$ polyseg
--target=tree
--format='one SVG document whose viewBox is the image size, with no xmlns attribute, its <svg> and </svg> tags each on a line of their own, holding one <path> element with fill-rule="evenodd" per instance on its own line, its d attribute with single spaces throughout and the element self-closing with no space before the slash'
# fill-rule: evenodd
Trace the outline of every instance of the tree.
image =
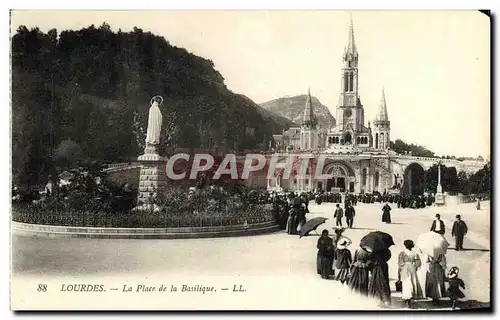
<svg viewBox="0 0 500 320">
<path fill-rule="evenodd" d="M 441 165 L 441 185 L 444 191 L 453 192 L 460 192 L 460 187 L 458 175 L 455 167 L 446 167 L 445 165 Z M 425 188 L 428 191 L 432 192 L 436 192 L 437 188 L 438 180 L 438 166 L 439 165 L 435 164 L 426 171 Z"/>
<path fill-rule="evenodd" d="M 435 156 L 434 152 L 433 152 L 422 146 L 413 144 L 408 144 L 405 142 L 399 139 L 397 139 L 397 140 L 393 142 L 391 140 L 390 144 L 390 148 L 397 153 L 401 154 L 412 153 L 410 154 L 414 156 L 429 157 L 433 157 Z"/>
<path fill-rule="evenodd" d="M 267 136 L 286 128 L 272 119 L 266 119 L 261 116 L 258 106 L 251 100 L 228 90 L 220 73 L 215 69 L 212 61 L 193 55 L 184 49 L 172 46 L 163 38 L 137 28 L 130 32 L 113 32 L 111 26 L 104 22 L 100 27 L 91 26 L 78 30 L 50 30 L 46 35 L 37 28 L 30 29 L 20 26 L 12 38 L 12 166 L 14 183 L 37 184 L 40 177 L 50 171 L 55 158 L 68 152 L 62 149 L 70 148 L 69 140 L 78 146 L 88 159 L 109 162 L 119 162 L 138 156 L 144 149 L 143 145 L 150 99 L 153 95 L 161 95 L 164 99 L 164 137 L 168 146 L 193 147 L 229 147 L 254 148 Z M 254 136 L 245 135 L 245 128 L 256 128 Z"/>
<path fill-rule="evenodd" d="M 472 193 L 478 194 L 479 193 L 491 193 L 491 167 L 489 161 L 483 168 L 479 170 L 470 177 L 470 182 L 471 188 Z"/>
<path fill-rule="evenodd" d="M 85 155 L 80 145 L 76 143 L 70 139 L 65 139 L 67 140 L 63 140 L 55 152 L 55 160 L 58 165 L 64 168 L 68 167 L 72 167 L 76 165 L 80 161 L 85 160 Z"/>
<path fill-rule="evenodd" d="M 458 174 L 459 191 L 463 194 L 465 195 L 469 195 L 471 193 L 472 189 L 472 185 L 470 179 L 471 175 L 469 175 L 465 172 L 464 171 L 460 171 Z"/>
</svg>

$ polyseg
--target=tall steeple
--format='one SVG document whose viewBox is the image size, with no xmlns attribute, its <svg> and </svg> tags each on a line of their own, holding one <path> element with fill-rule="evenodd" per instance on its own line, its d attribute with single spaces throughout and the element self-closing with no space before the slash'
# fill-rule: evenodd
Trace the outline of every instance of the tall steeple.
<svg viewBox="0 0 500 320">
<path fill-rule="evenodd" d="M 353 22 L 352 15 L 349 22 L 348 41 L 343 54 L 343 66 L 341 70 L 341 91 L 338 104 L 337 106 L 336 115 L 337 126 L 341 126 L 345 129 L 349 127 L 353 129 L 356 133 L 364 127 L 364 111 L 358 92 L 359 75 L 358 72 L 358 53 L 355 41 Z"/>
<path fill-rule="evenodd" d="M 357 55 L 357 50 L 355 42 L 354 30 L 352 16 L 351 14 L 350 19 L 350 25 L 349 32 L 348 45 L 345 50 L 347 54 Z"/>
<path fill-rule="evenodd" d="M 387 108 L 386 103 L 385 92 L 383 87 L 382 90 L 382 94 L 379 106 L 379 110 L 376 116 L 376 122 L 385 122 L 389 121 L 388 116 Z"/>
<path fill-rule="evenodd" d="M 303 115 L 302 125 L 305 126 L 314 127 L 316 124 L 316 120 L 313 112 L 311 95 L 310 93 L 310 89 L 309 87 L 307 96 Z"/>
</svg>

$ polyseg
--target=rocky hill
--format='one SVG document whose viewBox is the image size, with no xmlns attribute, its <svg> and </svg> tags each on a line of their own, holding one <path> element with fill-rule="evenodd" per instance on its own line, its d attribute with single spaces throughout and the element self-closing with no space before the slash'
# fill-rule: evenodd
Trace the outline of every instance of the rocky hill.
<svg viewBox="0 0 500 320">
<path fill-rule="evenodd" d="M 302 119 L 307 95 L 297 95 L 299 96 L 288 97 L 284 97 L 259 104 L 261 107 L 275 114 L 291 120 L 295 123 L 300 124 Z M 335 126 L 336 121 L 326 106 L 322 104 L 316 97 L 312 96 L 312 100 L 313 110 L 317 118 L 319 126 L 325 128 Z"/>
</svg>

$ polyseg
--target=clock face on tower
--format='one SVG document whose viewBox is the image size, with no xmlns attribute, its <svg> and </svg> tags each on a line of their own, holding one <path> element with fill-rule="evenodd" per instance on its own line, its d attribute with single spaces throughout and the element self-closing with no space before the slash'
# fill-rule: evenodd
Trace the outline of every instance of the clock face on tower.
<svg viewBox="0 0 500 320">
<path fill-rule="evenodd" d="M 346 118 L 350 118 L 352 115 L 352 111 L 351 109 L 347 109 L 344 111 L 344 115 Z"/>
</svg>

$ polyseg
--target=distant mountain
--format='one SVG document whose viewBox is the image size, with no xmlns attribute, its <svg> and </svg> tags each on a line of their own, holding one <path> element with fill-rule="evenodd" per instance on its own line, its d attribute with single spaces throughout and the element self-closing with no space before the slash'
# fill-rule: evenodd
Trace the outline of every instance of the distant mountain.
<svg viewBox="0 0 500 320">
<path fill-rule="evenodd" d="M 263 107 L 259 105 L 255 105 L 255 103 L 249 98 L 243 95 L 239 94 L 241 98 L 246 100 L 249 104 L 254 104 L 256 108 L 258 113 L 265 119 L 263 120 L 269 121 L 281 127 L 288 129 L 289 127 L 293 127 L 297 126 L 301 123 L 299 122 L 295 122 L 286 117 L 283 116 L 277 113 L 272 112 Z M 274 133 L 278 133 L 282 131 L 279 130 Z"/>
<path fill-rule="evenodd" d="M 307 95 L 297 95 L 299 96 L 288 97 L 284 97 L 262 103 L 259 103 L 261 107 L 270 112 L 288 119 L 298 124 L 302 123 L 302 119 Z M 312 102 L 314 114 L 315 114 L 318 121 L 319 126 L 325 128 L 335 126 L 336 122 L 335 118 L 333 117 L 328 108 L 319 101 L 316 97 L 312 96 Z"/>
</svg>

